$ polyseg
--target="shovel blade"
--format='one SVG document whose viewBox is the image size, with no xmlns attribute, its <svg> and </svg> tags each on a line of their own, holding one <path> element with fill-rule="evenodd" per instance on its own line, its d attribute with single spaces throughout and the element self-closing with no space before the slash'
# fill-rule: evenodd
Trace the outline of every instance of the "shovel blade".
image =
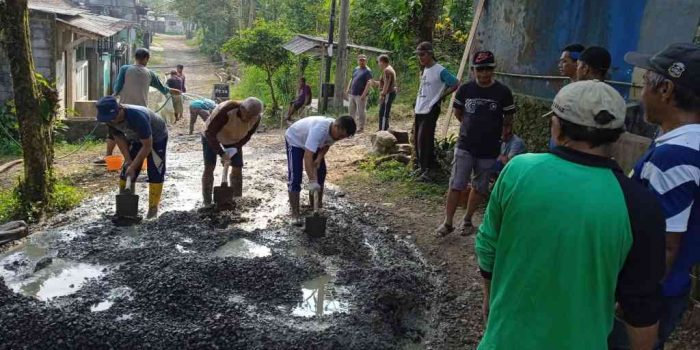
<svg viewBox="0 0 700 350">
<path fill-rule="evenodd" d="M 118 194 L 116 197 L 116 217 L 138 217 L 138 206 L 139 196 L 132 194 Z"/>
<path fill-rule="evenodd" d="M 226 186 L 218 186 L 213 188 L 213 199 L 215 204 L 217 208 L 222 209 L 228 209 L 233 208 L 234 189 L 230 187 Z"/>
<path fill-rule="evenodd" d="M 305 218 L 305 231 L 309 236 L 314 237 L 321 237 L 325 236 L 326 226 L 327 222 L 327 218 L 319 213 L 315 213 Z"/>
</svg>

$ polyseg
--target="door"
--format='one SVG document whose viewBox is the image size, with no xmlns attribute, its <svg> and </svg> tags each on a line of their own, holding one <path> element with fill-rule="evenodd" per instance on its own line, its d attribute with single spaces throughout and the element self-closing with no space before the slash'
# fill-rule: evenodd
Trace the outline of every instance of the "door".
<svg viewBox="0 0 700 350">
<path fill-rule="evenodd" d="M 76 87 L 76 101 L 84 101 L 89 100 L 88 93 L 89 84 L 88 63 L 87 59 L 82 61 L 76 62 L 76 75 L 75 73 L 76 81 L 75 79 Z"/>
</svg>

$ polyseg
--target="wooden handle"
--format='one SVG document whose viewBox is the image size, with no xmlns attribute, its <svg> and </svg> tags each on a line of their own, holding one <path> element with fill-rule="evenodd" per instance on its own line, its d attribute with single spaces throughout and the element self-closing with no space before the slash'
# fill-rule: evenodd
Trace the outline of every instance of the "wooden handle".
<svg viewBox="0 0 700 350">
<path fill-rule="evenodd" d="M 221 184 L 223 185 L 227 185 L 228 183 L 228 174 L 229 166 L 230 165 L 226 164 L 223 166 L 222 175 L 222 180 Z"/>
</svg>

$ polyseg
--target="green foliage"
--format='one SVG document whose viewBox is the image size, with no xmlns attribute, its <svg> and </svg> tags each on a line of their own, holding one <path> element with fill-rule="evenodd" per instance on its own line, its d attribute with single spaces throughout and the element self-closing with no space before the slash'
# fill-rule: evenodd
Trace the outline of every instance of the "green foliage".
<svg viewBox="0 0 700 350">
<path fill-rule="evenodd" d="M 400 198 L 410 197 L 411 198 L 425 198 L 438 201 L 441 200 L 444 195 L 447 185 L 446 181 L 441 181 L 437 183 L 426 183 L 416 182 L 411 175 L 410 167 L 399 162 L 393 160 L 376 164 L 376 158 L 370 158 L 365 161 L 361 162 L 359 166 L 368 176 L 363 182 L 376 182 L 376 184 L 367 184 L 370 185 L 377 185 L 382 188 L 389 188 L 393 195 Z"/>
<path fill-rule="evenodd" d="M 17 196 L 15 191 L 11 189 L 7 190 L 0 191 L 0 223 L 2 223 L 16 219 L 20 217 L 19 213 L 20 203 Z"/>
<path fill-rule="evenodd" d="M 22 182 L 20 181 L 15 188 L 0 191 L 0 222 L 4 222 L 12 220 L 21 220 L 34 221 L 39 215 L 39 208 L 30 204 L 25 203 L 21 200 Z M 50 215 L 65 212 L 78 206 L 85 197 L 85 193 L 65 179 L 54 181 L 53 190 L 50 196 L 49 204 L 45 209 L 45 213 Z"/>
<path fill-rule="evenodd" d="M 515 101 L 518 108 L 517 114 L 514 120 L 514 133 L 524 140 L 530 152 L 545 152 L 548 148 L 548 142 L 551 136 L 549 124 L 550 119 L 542 116 L 550 111 L 550 106 L 549 102 L 530 97 L 519 95 L 515 95 Z"/>
<path fill-rule="evenodd" d="M 8 100 L 4 105 L 0 105 L 0 155 L 10 155 L 15 156 L 20 155 L 22 151 L 20 146 L 14 141 L 19 141 L 20 134 L 19 133 L 19 125 L 15 113 L 14 100 Z"/>
</svg>

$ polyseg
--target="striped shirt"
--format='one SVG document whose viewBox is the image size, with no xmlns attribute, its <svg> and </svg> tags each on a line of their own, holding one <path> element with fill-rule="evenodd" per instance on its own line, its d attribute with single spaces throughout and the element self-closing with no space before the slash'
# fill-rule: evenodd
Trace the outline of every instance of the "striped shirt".
<svg viewBox="0 0 700 350">
<path fill-rule="evenodd" d="M 688 292 L 690 285 L 689 271 L 694 264 L 700 263 L 700 203 L 700 145 L 700 124 L 690 124 L 672 130 L 656 139 L 647 152 L 639 161 L 635 167 L 632 178 L 640 182 L 653 192 L 658 199 L 663 209 L 666 220 L 666 232 L 683 233 L 680 250 L 671 271 L 664 282 L 664 295 L 669 296 L 679 296 Z"/>
</svg>

